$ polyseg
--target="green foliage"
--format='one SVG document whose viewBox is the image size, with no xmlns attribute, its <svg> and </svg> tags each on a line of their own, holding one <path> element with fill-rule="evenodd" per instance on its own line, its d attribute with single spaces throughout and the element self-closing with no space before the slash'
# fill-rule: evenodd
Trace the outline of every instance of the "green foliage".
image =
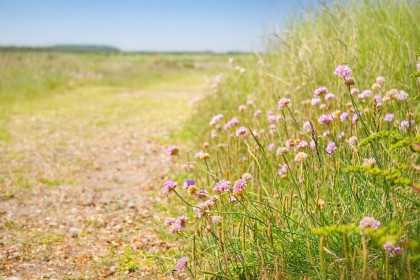
<svg viewBox="0 0 420 280">
<path fill-rule="evenodd" d="M 253 59 L 234 60 L 224 74 L 216 79 L 217 88 L 197 105 L 197 113 L 187 125 L 185 135 L 197 134 L 194 151 L 181 146 L 182 158 L 194 163 L 195 169 L 187 169 L 181 178 L 194 179 L 198 188 L 210 193 L 198 202 L 193 193 L 176 191 L 186 205 L 182 213 L 193 221 L 177 237 L 186 241 L 192 277 L 199 278 L 204 273 L 216 278 L 220 275 L 230 278 L 321 278 L 325 279 L 354 278 L 409 278 L 420 273 L 414 261 L 418 253 L 419 198 L 414 185 L 419 181 L 418 162 L 419 107 L 414 97 L 418 95 L 418 80 L 408 77 L 416 63 L 414 52 L 418 47 L 419 28 L 415 21 L 420 13 L 419 6 L 411 1 L 345 1 L 334 6 L 322 6 L 315 14 L 309 13 L 290 23 L 289 30 L 270 41 L 267 53 Z M 322 106 L 311 106 L 314 89 L 324 85 L 336 96 L 328 100 L 321 99 Z M 356 84 L 351 86 L 347 80 L 334 75 L 335 66 L 345 63 L 350 67 Z M 366 216 L 380 220 L 381 228 L 374 230 L 366 230 L 362 235 L 358 223 Z M 223 128 L 234 116 L 238 119 L 239 125 L 249 129 L 249 136 L 235 137 L 236 126 Z M 230 191 L 219 194 L 212 189 L 219 180 L 232 181 Z M 231 188 L 244 176 L 248 178 L 244 191 L 238 192 Z M 207 160 L 191 160 L 198 149 L 210 155 Z M 318 119 L 322 114 L 333 118 L 328 125 L 321 124 Z M 223 114 L 223 120 L 209 126 L 209 121 L 217 114 Z M 278 110 L 278 101 L 283 98 L 290 98 L 290 103 Z M 222 223 L 212 223 L 214 215 L 222 215 Z M 394 114 L 394 119 L 390 122 L 384 118 L 386 114 Z M 360 96 L 364 90 L 372 90 L 371 96 Z M 400 248 L 401 253 L 391 253 L 392 246 Z M 342 112 L 350 114 L 347 119 L 339 120 Z M 376 81 L 377 76 L 384 76 L 386 81 Z M 337 148 L 330 151 L 332 141 Z M 213 206 L 208 204 L 211 199 L 216 201 Z M 407 91 L 409 98 L 401 97 Z M 308 120 L 310 128 L 303 126 Z M 380 94 L 381 105 L 376 100 Z"/>
</svg>

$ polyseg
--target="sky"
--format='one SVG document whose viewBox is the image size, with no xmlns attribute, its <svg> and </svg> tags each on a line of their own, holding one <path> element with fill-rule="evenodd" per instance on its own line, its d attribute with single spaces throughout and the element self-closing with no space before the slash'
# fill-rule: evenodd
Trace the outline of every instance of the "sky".
<svg viewBox="0 0 420 280">
<path fill-rule="evenodd" d="M 309 1 L 305 0 L 136 0 L 0 0 L 0 45 L 15 46 L 48 46 L 60 44 L 110 45 L 126 51 L 206 51 L 222 52 L 231 51 L 259 51 L 263 49 L 263 40 L 268 31 L 277 25 L 281 27 L 288 16 L 295 14 Z"/>
</svg>

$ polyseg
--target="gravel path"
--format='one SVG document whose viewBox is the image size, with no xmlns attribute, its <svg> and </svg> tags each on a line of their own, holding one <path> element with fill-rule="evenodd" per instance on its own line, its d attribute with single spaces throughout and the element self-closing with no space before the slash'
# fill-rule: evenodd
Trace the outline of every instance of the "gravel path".
<svg viewBox="0 0 420 280">
<path fill-rule="evenodd" d="M 155 260 L 157 254 L 174 250 L 176 246 L 161 240 L 155 228 L 163 219 L 159 211 L 154 211 L 154 205 L 161 202 L 160 185 L 168 169 L 165 147 L 160 139 L 167 137 L 172 129 L 182 118 L 169 120 L 163 126 L 155 116 L 156 122 L 150 121 L 150 114 L 156 114 L 156 107 L 141 103 L 143 94 L 160 101 L 164 97 L 169 103 L 173 97 L 181 104 L 185 104 L 194 96 L 195 92 L 172 93 L 168 95 L 160 93 L 143 93 L 138 94 L 119 92 L 111 98 L 119 101 L 111 107 L 118 112 L 123 111 L 127 103 L 139 102 L 139 112 L 128 112 L 117 118 L 97 113 L 104 111 L 104 105 L 90 104 L 90 113 L 83 115 L 81 109 L 60 111 L 58 107 L 47 111 L 13 115 L 8 125 L 14 140 L 0 144 L 0 260 L 0 276 L 21 279 L 129 279 L 151 279 L 164 277 Z M 181 108 L 167 107 L 167 113 L 177 113 Z"/>
</svg>

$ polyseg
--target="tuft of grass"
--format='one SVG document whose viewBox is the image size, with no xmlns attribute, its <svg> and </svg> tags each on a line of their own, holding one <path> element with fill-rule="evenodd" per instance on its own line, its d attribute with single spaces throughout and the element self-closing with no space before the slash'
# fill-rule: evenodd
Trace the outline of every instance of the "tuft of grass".
<svg viewBox="0 0 420 280">
<path fill-rule="evenodd" d="M 420 58 L 416 55 L 419 45 L 420 30 L 416 21 L 420 13 L 420 6 L 414 1 L 343 1 L 333 5 L 323 5 L 316 11 L 311 11 L 290 22 L 287 30 L 268 42 L 268 52 L 253 59 L 233 61 L 224 74 L 216 79 L 217 87 L 197 105 L 197 111 L 179 138 L 185 139 L 195 134 L 191 151 L 186 144 L 181 146 L 180 160 L 174 159 L 173 164 L 184 164 L 185 170 L 172 178 L 180 184 L 186 179 L 194 179 L 196 184 L 185 192 L 179 187 L 170 190 L 169 200 L 182 202 L 181 215 L 187 215 L 189 220 L 186 228 L 181 227 L 182 216 L 166 222 L 177 239 L 186 243 L 184 254 L 190 259 L 185 271 L 193 278 L 273 279 L 294 278 L 316 279 L 391 278 L 415 279 L 419 274 L 419 187 L 418 110 L 419 80 L 412 75 Z M 334 96 L 328 100 L 321 96 L 320 105 L 311 105 L 315 89 L 325 85 Z M 334 75 L 335 67 L 344 63 L 351 68 L 354 81 Z M 229 190 L 219 193 L 213 187 L 224 179 L 230 181 Z M 381 225 L 369 227 L 360 222 L 369 216 Z M 320 124 L 319 117 L 330 118 L 328 125 Z M 393 121 L 385 120 L 385 114 L 394 114 Z M 199 199 L 196 194 L 201 190 L 209 191 Z M 348 119 L 339 120 L 343 112 L 349 113 Z M 279 107 L 279 101 L 290 103 Z M 212 117 L 223 114 L 222 120 Z M 246 130 L 244 138 L 238 135 Z"/>
</svg>

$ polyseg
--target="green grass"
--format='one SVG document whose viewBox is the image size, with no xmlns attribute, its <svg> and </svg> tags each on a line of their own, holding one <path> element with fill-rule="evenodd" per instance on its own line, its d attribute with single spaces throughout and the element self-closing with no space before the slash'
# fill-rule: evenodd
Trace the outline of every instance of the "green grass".
<svg viewBox="0 0 420 280">
<path fill-rule="evenodd" d="M 185 230 L 175 237 L 187 243 L 185 253 L 189 258 L 189 274 L 194 278 L 282 279 L 286 278 L 323 279 L 371 279 L 377 277 L 383 279 L 417 279 L 419 274 L 419 184 L 419 150 L 412 145 L 419 142 L 419 80 L 409 76 L 417 70 L 420 30 L 416 20 L 420 15 L 420 5 L 412 1 L 345 1 L 339 5 L 322 6 L 317 12 L 311 11 L 290 22 L 287 30 L 269 42 L 267 53 L 261 57 L 264 63 L 257 63 L 258 59 L 235 61 L 215 92 L 198 104 L 197 111 L 180 135 L 181 158 L 198 164 L 194 170 L 173 176 L 181 184 L 184 179 L 195 179 L 198 189 L 210 191 L 205 199 L 214 198 L 218 201 L 215 206 L 205 206 L 180 188 L 176 190 L 188 203 L 187 208 L 178 214 L 188 214 L 190 222 Z M 372 87 L 377 76 L 385 76 L 386 82 L 363 102 L 361 98 L 351 95 L 342 78 L 333 75 L 338 64 L 348 64 L 356 84 L 350 87 L 360 89 L 360 93 Z M 220 179 L 230 180 L 233 184 L 245 173 L 250 173 L 253 178 L 245 188 L 245 193 L 235 195 L 239 202 L 231 203 L 229 197 L 232 193 L 225 193 L 217 197 L 213 187 Z M 274 144 L 275 148 L 286 146 L 287 139 L 294 141 L 315 141 L 316 149 L 302 148 L 308 157 L 303 163 L 296 162 L 293 147 L 283 157 L 269 150 L 269 144 Z M 314 90 L 321 86 L 325 86 L 336 96 L 322 107 L 310 105 Z M 372 216 L 381 222 L 381 228 L 361 235 L 359 223 L 364 216 Z M 321 114 L 338 115 L 337 111 L 350 113 L 349 120 L 342 122 L 337 118 L 327 127 L 317 122 Z M 382 248 L 386 241 L 401 247 L 402 254 L 391 254 Z M 257 131 L 243 139 L 233 135 L 239 126 Z M 390 89 L 396 89 L 409 93 L 409 100 L 397 101 Z M 199 149 L 208 152 L 211 157 L 205 162 L 192 158 Z M 240 125 L 224 131 L 222 126 L 233 117 L 238 117 Z M 216 114 L 224 114 L 219 129 L 208 124 Z M 376 108 L 373 96 L 379 94 L 391 98 Z M 280 98 L 291 98 L 291 103 L 281 111 L 277 107 Z M 325 150 L 329 142 L 336 142 L 337 150 L 330 157 Z M 414 125 L 400 131 L 399 125 L 402 120 L 415 121 Z M 198 218 L 191 205 L 205 209 L 203 218 Z M 222 224 L 211 225 L 212 215 L 222 215 Z M 363 165 L 363 159 L 375 158 L 376 164 L 370 168 Z M 308 119 L 314 130 L 307 132 L 301 128 Z M 392 122 L 383 121 L 386 113 L 392 113 L 396 116 Z M 288 170 L 283 179 L 277 171 L 285 164 Z M 357 136 L 360 145 L 349 145 L 350 136 Z M 351 119 L 355 112 L 364 112 L 355 124 Z M 275 119 L 270 125 L 266 115 L 270 109 Z M 247 69 L 243 74 L 234 69 L 236 65 Z M 256 110 L 262 110 L 260 118 L 252 117 Z M 177 195 L 170 194 L 171 203 L 177 200 Z M 344 138 L 340 140 L 337 135 L 345 132 Z M 193 144 L 183 142 L 193 137 Z M 331 131 L 329 135 L 322 136 L 325 130 Z M 246 105 L 248 100 L 252 100 L 254 105 Z M 244 112 L 237 112 L 242 104 Z M 218 137 L 210 138 L 212 131 Z"/>
</svg>

